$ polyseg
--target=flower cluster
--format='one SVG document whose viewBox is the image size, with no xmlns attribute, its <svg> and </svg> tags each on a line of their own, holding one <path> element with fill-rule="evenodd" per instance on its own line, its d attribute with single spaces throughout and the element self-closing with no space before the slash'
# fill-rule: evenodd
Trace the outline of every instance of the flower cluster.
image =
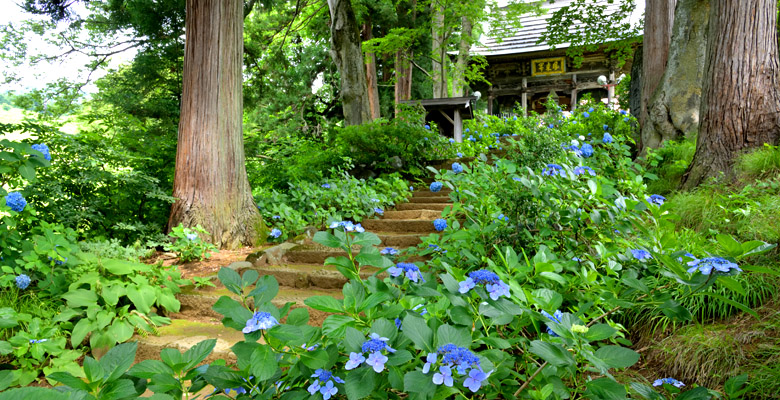
<svg viewBox="0 0 780 400">
<path fill-rule="evenodd" d="M 459 283 L 459 292 L 464 294 L 475 287 L 477 285 L 483 285 L 488 292 L 489 295 L 492 300 L 498 300 L 499 296 L 504 296 L 508 298 L 510 294 L 508 285 L 501 281 L 497 274 L 483 269 L 470 272 L 467 279 Z"/>
<path fill-rule="evenodd" d="M 51 161 L 51 157 L 49 147 L 45 144 L 34 144 L 30 147 L 34 150 L 36 150 L 43 154 L 44 159 L 48 161 Z"/>
<path fill-rule="evenodd" d="M 435 181 L 431 183 L 429 188 L 431 192 L 438 192 L 442 189 L 443 185 L 441 182 Z"/>
<path fill-rule="evenodd" d="M 279 238 L 282 234 L 281 230 L 280 230 L 277 228 L 273 228 L 270 233 L 269 236 L 273 237 L 274 238 Z"/>
<path fill-rule="evenodd" d="M 594 152 L 594 150 L 592 146 L 588 143 L 584 143 L 581 147 L 580 149 L 580 153 L 582 157 L 588 158 L 592 156 Z"/>
<path fill-rule="evenodd" d="M 447 228 L 447 221 L 444 219 L 439 218 L 439 219 L 434 220 L 433 223 L 435 229 L 440 232 Z"/>
<path fill-rule="evenodd" d="M 266 312 L 255 312 L 253 316 L 247 321 L 245 326 L 242 331 L 244 333 L 250 333 L 254 332 L 258 330 L 266 330 L 278 324 L 278 321 L 270 313 Z"/>
<path fill-rule="evenodd" d="M 421 280 L 425 282 L 418 267 L 414 264 L 410 263 L 405 263 L 401 262 L 403 263 L 399 263 L 394 267 L 390 267 L 387 272 L 393 277 L 404 275 L 410 280 L 416 283 Z"/>
<path fill-rule="evenodd" d="M 543 169 L 542 174 L 544 176 L 554 176 L 558 175 L 563 176 L 565 175 L 565 170 L 564 172 L 563 167 L 557 164 L 547 164 L 547 167 Z"/>
<path fill-rule="evenodd" d="M 338 388 L 334 386 L 334 380 L 336 383 L 345 384 L 344 380 L 334 375 L 329 371 L 321 369 L 317 369 L 311 377 L 316 378 L 312 384 L 307 389 L 312 396 L 318 392 L 322 395 L 324 400 L 328 400 L 338 392 Z"/>
<path fill-rule="evenodd" d="M 31 344 L 36 344 L 43 343 L 48 341 L 48 339 L 30 339 L 29 342 Z"/>
<path fill-rule="evenodd" d="M 453 344 L 448 344 L 439 347 L 436 353 L 430 353 L 426 356 L 422 371 L 425 374 L 429 373 L 434 366 L 439 365 L 438 372 L 434 373 L 432 377 L 433 384 L 453 387 L 455 377 L 460 376 L 467 376 L 462 384 L 473 392 L 478 391 L 481 387 L 483 382 L 488 378 L 489 374 L 482 371 L 479 358 L 466 348 L 459 347 Z M 439 356 L 441 356 L 441 360 L 439 363 Z"/>
<path fill-rule="evenodd" d="M 380 254 L 383 255 L 395 256 L 396 255 L 399 253 L 397 249 L 390 247 L 385 247 L 384 249 L 380 251 Z"/>
<path fill-rule="evenodd" d="M 502 213 L 497 216 L 497 220 L 500 222 L 509 222 L 509 217 L 506 216 Z"/>
<path fill-rule="evenodd" d="M 428 247 L 431 250 L 438 253 L 445 254 L 447 253 L 447 250 L 443 249 L 439 246 L 435 244 L 429 244 Z"/>
<path fill-rule="evenodd" d="M 331 185 L 329 183 L 325 183 L 321 185 L 322 188 L 329 189 L 331 188 Z"/>
<path fill-rule="evenodd" d="M 591 167 L 587 166 L 576 166 L 573 171 L 576 176 L 587 174 L 591 176 L 595 176 L 596 174 L 594 170 Z"/>
<path fill-rule="evenodd" d="M 659 206 L 663 205 L 666 199 L 666 198 L 662 196 L 657 194 L 653 194 L 645 199 L 651 204 L 657 205 Z"/>
<path fill-rule="evenodd" d="M 27 202 L 24 198 L 21 193 L 17 192 L 11 192 L 5 197 L 6 202 L 6 206 L 10 207 L 14 211 L 18 212 L 22 212 L 27 204 Z"/>
<path fill-rule="evenodd" d="M 613 141 L 613 137 L 607 132 L 605 132 L 602 139 L 602 142 L 606 144 L 614 142 Z"/>
<path fill-rule="evenodd" d="M 356 368 L 365 362 L 365 363 L 373 368 L 376 373 L 382 372 L 385 368 L 385 364 L 389 358 L 381 352 L 384 350 L 389 353 L 394 353 L 396 350 L 387 345 L 388 338 L 382 337 L 376 333 L 372 333 L 369 340 L 365 341 L 361 348 L 361 353 L 351 352 L 349 361 L 345 365 L 345 370 L 351 370 Z M 368 353 L 368 359 L 363 355 Z"/>
<path fill-rule="evenodd" d="M 688 269 L 688 273 L 693 273 L 698 270 L 705 275 L 710 275 L 713 270 L 722 273 L 729 273 L 732 269 L 742 273 L 742 271 L 736 263 L 727 260 L 721 257 L 707 257 L 709 258 L 698 259 L 688 262 L 688 266 L 692 267 Z"/>
<path fill-rule="evenodd" d="M 198 234 L 194 233 L 187 233 L 189 234 L 185 234 L 186 238 L 190 241 L 194 241 L 198 239 Z"/>
<path fill-rule="evenodd" d="M 365 232 L 365 230 L 360 223 L 355 224 L 350 221 L 333 221 L 329 226 L 330 230 L 331 229 L 343 228 L 345 232 L 351 232 L 355 231 L 356 232 L 361 233 Z"/>
<path fill-rule="evenodd" d="M 458 174 L 463 172 L 463 166 L 460 164 L 456 162 L 452 164 L 452 169 L 454 173 Z"/>
<path fill-rule="evenodd" d="M 552 315 L 548 313 L 545 311 L 541 311 L 541 314 L 547 318 L 552 322 L 561 323 L 562 313 L 560 310 L 556 310 Z M 547 328 L 547 333 L 553 336 L 557 337 L 560 335 L 557 335 L 548 325 Z"/>
<path fill-rule="evenodd" d="M 23 290 L 27 288 L 31 282 L 31 281 L 30 277 L 25 274 L 21 274 L 17 276 L 16 275 L 15 281 L 16 285 L 18 288 Z"/>
<path fill-rule="evenodd" d="M 631 252 L 634 258 L 640 261 L 646 260 L 652 258 L 652 256 L 648 251 L 641 249 L 632 249 Z"/>
<path fill-rule="evenodd" d="M 674 386 L 678 388 L 681 388 L 685 386 L 685 384 L 673 378 L 669 377 L 661 379 L 658 379 L 653 382 L 653 386 L 661 386 L 664 384 L 668 384 Z"/>
<path fill-rule="evenodd" d="M 384 214 L 384 210 L 383 209 L 379 207 L 375 207 L 373 210 L 375 214 L 382 216 Z"/>
</svg>

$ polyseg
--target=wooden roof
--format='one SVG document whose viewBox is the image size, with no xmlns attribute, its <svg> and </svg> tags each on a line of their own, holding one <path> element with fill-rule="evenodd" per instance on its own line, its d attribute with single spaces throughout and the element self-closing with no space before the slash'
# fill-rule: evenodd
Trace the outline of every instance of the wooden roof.
<svg viewBox="0 0 780 400">
<path fill-rule="evenodd" d="M 445 98 L 401 101 L 400 103 L 413 105 L 418 104 L 422 105 L 428 112 L 439 110 L 446 111 L 452 111 L 456 109 L 460 111 L 462 119 L 473 119 L 473 110 L 478 97 L 474 96 L 469 96 L 467 97 L 457 97 Z"/>
<path fill-rule="evenodd" d="M 537 52 L 552 49 L 545 43 L 538 43 L 541 36 L 547 29 L 548 20 L 554 12 L 572 3 L 574 0 L 556 0 L 551 4 L 545 0 L 544 5 L 548 12 L 540 16 L 532 15 L 526 15 L 520 18 L 521 29 L 508 28 L 501 33 L 501 38 L 483 36 L 480 40 L 480 44 L 474 47 L 471 52 L 473 55 L 492 56 Z M 645 7 L 645 0 L 636 0 L 636 7 L 629 19 L 633 23 L 641 20 L 643 16 Z M 607 6 L 607 13 L 613 13 L 619 9 L 619 2 L 607 0 L 594 0 L 595 4 Z M 571 33 L 581 28 L 575 25 L 569 28 Z M 560 44 L 555 48 L 567 48 L 570 44 Z"/>
</svg>

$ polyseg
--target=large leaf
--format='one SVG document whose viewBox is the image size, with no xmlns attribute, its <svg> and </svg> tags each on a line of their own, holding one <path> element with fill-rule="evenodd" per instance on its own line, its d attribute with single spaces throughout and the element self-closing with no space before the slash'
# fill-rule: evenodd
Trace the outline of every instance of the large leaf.
<svg viewBox="0 0 780 400">
<path fill-rule="evenodd" d="M 413 342 L 417 348 L 426 352 L 431 352 L 434 350 L 433 343 L 433 332 L 430 327 L 428 327 L 424 319 L 412 315 L 408 315 L 402 320 L 403 334 Z"/>
<path fill-rule="evenodd" d="M 320 231 L 316 232 L 313 238 L 314 242 L 321 244 L 327 247 L 334 248 L 341 248 L 342 243 L 337 237 L 330 233 L 326 231 Z"/>
<path fill-rule="evenodd" d="M 467 348 L 472 344 L 471 335 L 468 329 L 464 328 L 458 328 L 445 324 L 438 327 L 437 332 L 437 347 L 447 344 L 454 344 L 457 346 Z"/>
<path fill-rule="evenodd" d="M 587 388 L 585 393 L 587 398 L 597 400 L 621 400 L 626 398 L 627 393 L 624 386 L 610 378 L 604 377 L 587 382 L 586 386 Z"/>
<path fill-rule="evenodd" d="M 251 371 L 255 378 L 261 381 L 267 380 L 274 376 L 278 369 L 278 365 L 276 355 L 270 347 L 266 345 L 260 345 L 254 351 L 250 359 Z"/>
<path fill-rule="evenodd" d="M 252 317 L 253 313 L 245 308 L 241 303 L 227 296 L 222 296 L 217 301 L 212 308 L 217 312 L 221 314 L 225 317 L 223 321 L 226 325 L 235 329 L 243 329 L 247 321 Z"/>
<path fill-rule="evenodd" d="M 226 267 L 222 267 L 218 272 L 218 277 L 221 283 L 230 291 L 235 294 L 242 295 L 242 282 L 241 278 L 237 272 L 230 268 Z"/>
<path fill-rule="evenodd" d="M 150 285 L 128 285 L 126 289 L 127 297 L 131 300 L 138 311 L 147 315 L 150 312 L 151 308 L 155 301 L 155 291 Z"/>
<path fill-rule="evenodd" d="M 355 400 L 364 398 L 370 395 L 374 391 L 375 385 L 375 373 L 372 368 L 364 367 L 363 368 L 359 368 L 348 373 L 345 379 L 345 386 L 347 398 L 350 400 Z"/>
<path fill-rule="evenodd" d="M 98 298 L 97 294 L 93 291 L 84 289 L 74 289 L 76 290 L 71 290 L 63 295 L 62 296 L 68 303 L 68 307 L 73 308 L 88 307 L 97 303 Z"/>
<path fill-rule="evenodd" d="M 102 263 L 104 268 L 109 272 L 116 275 L 127 275 L 136 271 L 148 270 L 148 268 L 145 264 L 123 260 L 113 259 L 104 259 Z"/>
<path fill-rule="evenodd" d="M 186 351 L 183 356 L 186 363 L 185 370 L 188 370 L 193 368 L 203 361 L 212 351 L 216 344 L 216 339 L 208 339 L 200 342 Z"/>
<path fill-rule="evenodd" d="M 412 371 L 404 374 L 404 389 L 409 395 L 409 399 L 420 400 L 425 400 L 432 399 L 437 387 L 432 381 L 431 374 L 426 375 L 419 371 Z"/>
<path fill-rule="evenodd" d="M 145 360 L 133 366 L 128 372 L 128 375 L 144 379 L 149 379 L 158 374 L 174 375 L 174 372 L 172 368 L 161 361 L 157 360 Z"/>
<path fill-rule="evenodd" d="M 345 311 L 342 304 L 342 300 L 338 300 L 330 296 L 313 296 L 308 298 L 304 302 L 306 305 L 316 310 L 335 313 L 341 313 Z"/>
<path fill-rule="evenodd" d="M 556 344 L 535 340 L 530 343 L 529 351 L 538 356 L 552 365 L 557 366 L 566 366 L 575 365 L 575 361 L 568 351 Z"/>
<path fill-rule="evenodd" d="M 274 276 L 270 275 L 265 275 L 257 281 L 255 288 L 248 294 L 253 297 L 254 297 L 255 303 L 258 306 L 272 300 L 278 294 L 279 288 L 278 282 Z"/>
<path fill-rule="evenodd" d="M 354 325 L 355 320 L 351 317 L 342 315 L 329 315 L 323 323 L 323 333 L 327 336 L 331 336 L 335 337 L 342 336 L 347 326 Z"/>
<path fill-rule="evenodd" d="M 610 345 L 599 348 L 595 353 L 595 356 L 602 360 L 611 368 L 626 368 L 632 366 L 640 359 L 640 354 L 628 348 L 618 346 Z"/>
</svg>

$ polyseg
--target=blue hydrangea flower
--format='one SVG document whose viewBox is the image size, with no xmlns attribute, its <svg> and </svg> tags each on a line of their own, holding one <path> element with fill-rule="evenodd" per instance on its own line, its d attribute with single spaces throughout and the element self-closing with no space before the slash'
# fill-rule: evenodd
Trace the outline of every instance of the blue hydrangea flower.
<svg viewBox="0 0 780 400">
<path fill-rule="evenodd" d="M 441 182 L 435 181 L 430 184 L 429 188 L 431 192 L 438 192 L 442 189 L 443 185 Z"/>
<path fill-rule="evenodd" d="M 30 339 L 29 342 L 31 344 L 43 343 L 48 341 L 48 339 Z"/>
<path fill-rule="evenodd" d="M 282 234 L 281 230 L 280 230 L 277 228 L 273 228 L 270 233 L 270 236 L 274 238 L 279 238 Z"/>
<path fill-rule="evenodd" d="M 548 126 L 549 129 L 553 129 L 555 127 L 553 123 L 550 123 Z"/>
<path fill-rule="evenodd" d="M 653 382 L 653 386 L 662 386 L 663 384 L 667 384 L 672 385 L 678 388 L 681 388 L 685 386 L 685 384 L 673 378 L 669 377 L 666 378 L 658 379 Z"/>
<path fill-rule="evenodd" d="M 607 132 L 605 132 L 603 136 L 602 141 L 604 143 L 612 143 L 613 141 L 613 137 Z"/>
<path fill-rule="evenodd" d="M 619 112 L 620 114 L 625 116 L 626 114 L 627 116 L 627 112 L 626 110 L 622 110 L 622 108 Z"/>
<path fill-rule="evenodd" d="M 305 343 L 301 345 L 301 348 L 304 349 L 309 352 L 314 350 L 318 348 L 319 346 L 319 344 L 315 344 L 311 346 L 307 346 L 307 344 Z"/>
<path fill-rule="evenodd" d="M 449 387 L 452 387 L 454 383 L 453 380 L 451 369 L 450 367 L 444 365 L 439 368 L 439 372 L 435 373 L 432 380 L 434 384 L 439 385 L 443 384 Z"/>
<path fill-rule="evenodd" d="M 584 118 L 589 118 L 590 114 L 587 112 L 583 112 L 583 114 L 582 114 Z"/>
<path fill-rule="evenodd" d="M 603 127 L 604 131 L 608 131 L 609 130 L 609 126 L 606 124 L 604 124 Z"/>
<path fill-rule="evenodd" d="M 430 130 L 431 129 L 430 125 L 426 124 L 425 126 L 424 124 L 424 127 L 426 130 Z"/>
<path fill-rule="evenodd" d="M 541 311 L 541 314 L 547 318 L 552 322 L 561 323 L 562 316 L 562 312 L 559 310 L 557 310 L 551 315 L 545 311 Z M 547 328 L 547 333 L 553 336 L 557 337 L 560 335 L 557 335 L 548 325 Z"/>
<path fill-rule="evenodd" d="M 356 368 L 365 362 L 365 363 L 373 368 L 376 373 L 380 373 L 384 370 L 388 357 L 381 353 L 383 350 L 393 354 L 396 350 L 392 348 L 387 344 L 388 338 L 379 336 L 377 333 L 371 333 L 369 340 L 365 341 L 361 347 L 361 353 L 350 352 L 350 359 L 345 366 L 345 369 L 350 370 Z M 364 353 L 368 353 L 368 358 L 364 358 Z"/>
<path fill-rule="evenodd" d="M 454 173 L 458 174 L 463 172 L 463 168 L 462 165 L 456 162 L 452 164 L 452 169 Z"/>
<path fill-rule="evenodd" d="M 16 275 L 15 280 L 16 285 L 19 289 L 23 290 L 27 288 L 31 282 L 31 281 L 30 277 L 25 274 L 21 274 L 17 276 Z"/>
<path fill-rule="evenodd" d="M 653 194 L 646 199 L 649 203 L 660 206 L 663 205 L 666 198 L 662 196 L 657 194 Z"/>
<path fill-rule="evenodd" d="M 356 224 L 350 221 L 333 221 L 329 226 L 330 230 L 331 229 L 343 228 L 345 232 L 356 232 L 361 233 L 365 232 L 365 230 L 360 223 Z"/>
<path fill-rule="evenodd" d="M 738 265 L 721 257 L 707 257 L 709 258 L 697 259 L 687 263 L 691 268 L 688 269 L 688 273 L 693 273 L 698 270 L 705 275 L 709 275 L 714 271 L 722 273 L 728 273 L 732 270 L 742 272 Z"/>
<path fill-rule="evenodd" d="M 438 253 L 445 254 L 447 253 L 447 250 L 442 249 L 441 247 L 435 244 L 430 244 L 429 243 L 428 248 L 433 250 L 433 251 Z"/>
<path fill-rule="evenodd" d="M 331 188 L 331 185 L 329 183 L 325 183 L 321 185 L 322 188 L 329 189 Z"/>
<path fill-rule="evenodd" d="M 379 207 L 376 207 L 373 209 L 374 213 L 375 213 L 381 216 L 384 214 L 384 210 L 383 209 Z"/>
<path fill-rule="evenodd" d="M 688 252 L 687 252 L 681 257 L 679 257 L 677 258 L 678 262 L 682 263 L 683 261 L 683 256 L 692 260 L 696 260 L 697 258 L 692 254 Z"/>
<path fill-rule="evenodd" d="M 344 380 L 334 375 L 329 371 L 321 369 L 317 369 L 311 377 L 316 378 L 312 384 L 306 390 L 312 395 L 313 395 L 319 392 L 323 395 L 323 399 L 327 400 L 338 391 L 334 386 L 333 382 L 344 384 Z M 327 388 L 325 392 L 322 391 L 323 388 Z"/>
<path fill-rule="evenodd" d="M 27 204 L 27 202 L 24 198 L 21 193 L 17 192 L 11 192 L 5 197 L 6 202 L 6 206 L 10 207 L 14 211 L 18 212 L 22 212 Z"/>
<path fill-rule="evenodd" d="M 187 233 L 189 234 L 185 234 L 186 238 L 190 241 L 194 241 L 198 239 L 198 235 L 195 233 Z"/>
<path fill-rule="evenodd" d="M 645 260 L 653 258 L 652 257 L 652 256 L 648 251 L 641 249 L 632 249 L 631 252 L 633 257 L 638 260 L 641 261 Z"/>
<path fill-rule="evenodd" d="M 624 122 L 629 122 L 629 117 L 625 117 L 624 120 Z"/>
<path fill-rule="evenodd" d="M 436 353 L 428 353 L 426 357 L 426 361 L 423 367 L 422 371 L 425 375 L 429 372 L 431 367 L 436 363 L 438 358 L 438 354 Z"/>
<path fill-rule="evenodd" d="M 356 368 L 364 362 L 365 362 L 366 358 L 364 357 L 362 353 L 351 352 L 349 357 L 349 361 L 345 364 L 345 369 L 347 370 L 351 370 Z"/>
<path fill-rule="evenodd" d="M 591 106 L 588 110 L 589 113 L 593 113 L 594 112 L 594 108 L 592 107 Z"/>
<path fill-rule="evenodd" d="M 597 175 L 596 174 L 595 172 L 591 167 L 587 166 L 576 166 L 573 171 L 575 175 L 580 175 L 587 174 L 593 176 Z"/>
<path fill-rule="evenodd" d="M 465 133 L 467 133 L 471 131 L 469 130 L 471 129 L 467 128 L 465 129 Z"/>
<path fill-rule="evenodd" d="M 468 388 L 473 392 L 477 392 L 481 388 L 482 382 L 488 378 L 488 374 L 478 369 L 471 369 L 468 376 L 464 382 L 464 386 Z"/>
<path fill-rule="evenodd" d="M 403 274 L 410 280 L 416 283 L 420 280 L 425 282 L 418 267 L 414 264 L 410 263 L 398 263 L 396 266 L 388 268 L 387 272 L 393 277 L 397 277 Z"/>
<path fill-rule="evenodd" d="M 498 215 L 497 219 L 500 221 L 505 222 L 509 222 L 509 218 L 503 214 L 502 213 Z"/>
<path fill-rule="evenodd" d="M 413 186 L 409 186 L 409 190 L 412 191 L 414 191 L 414 187 Z"/>
<path fill-rule="evenodd" d="M 366 361 L 366 364 L 372 367 L 375 372 L 378 373 L 382 372 L 385 368 L 385 364 L 388 360 L 388 357 L 378 352 L 371 353 Z"/>
<path fill-rule="evenodd" d="M 276 215 L 272 216 L 272 219 L 277 219 L 275 220 L 281 219 L 281 216 L 279 215 Z"/>
<path fill-rule="evenodd" d="M 456 155 L 458 158 L 462 158 L 463 157 L 463 153 L 459 152 L 457 152 Z"/>
<path fill-rule="evenodd" d="M 44 159 L 48 160 L 46 161 L 51 161 L 51 157 L 49 147 L 45 144 L 34 144 L 30 147 L 34 150 L 36 150 L 43 154 Z"/>
<path fill-rule="evenodd" d="M 398 254 L 398 250 L 394 248 L 390 247 L 385 247 L 384 249 L 380 251 L 380 252 L 381 255 L 385 255 L 394 256 Z"/>
<path fill-rule="evenodd" d="M 239 394 L 245 394 L 247 393 L 246 389 L 242 387 L 240 387 L 231 389 L 230 388 L 224 389 L 224 393 L 227 395 L 229 395 L 231 391 L 232 391 L 236 392 L 237 396 Z"/>
<path fill-rule="evenodd" d="M 246 326 L 242 330 L 243 333 L 250 333 L 254 332 L 258 330 L 266 330 L 278 324 L 278 322 L 270 313 L 266 312 L 255 312 L 252 318 L 251 318 L 246 322 Z"/>
<path fill-rule="evenodd" d="M 544 176 L 554 176 L 558 175 L 563 176 L 565 175 L 565 170 L 564 172 L 563 167 L 557 164 L 547 164 L 547 167 L 543 169 L 542 174 Z"/>
<path fill-rule="evenodd" d="M 444 219 L 439 218 L 439 219 L 434 220 L 433 223 L 435 229 L 440 232 L 447 228 L 447 221 Z"/>
<path fill-rule="evenodd" d="M 582 156 L 586 158 L 588 158 L 592 156 L 594 152 L 594 150 L 592 146 L 588 143 L 585 143 L 581 146 L 580 151 Z"/>
<path fill-rule="evenodd" d="M 455 141 L 452 137 L 451 139 L 450 137 L 449 142 L 451 144 L 455 143 Z"/>
<path fill-rule="evenodd" d="M 500 280 L 500 278 L 495 273 L 483 269 L 470 272 L 466 280 L 459 282 L 459 292 L 464 294 L 478 285 L 483 285 L 488 292 L 489 295 L 492 300 L 498 300 L 500 296 L 510 297 L 509 286 Z"/>
</svg>

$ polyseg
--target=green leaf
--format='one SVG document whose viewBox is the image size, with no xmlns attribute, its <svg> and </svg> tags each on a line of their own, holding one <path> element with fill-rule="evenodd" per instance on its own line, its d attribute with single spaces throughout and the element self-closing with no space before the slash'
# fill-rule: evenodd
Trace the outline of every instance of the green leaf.
<svg viewBox="0 0 780 400">
<path fill-rule="evenodd" d="M 9 370 L 0 370 L 0 391 L 3 391 L 12 385 L 15 380 L 14 374 L 13 371 Z"/>
<path fill-rule="evenodd" d="M 125 320 L 121 319 L 115 319 L 107 331 L 108 335 L 117 343 L 121 343 L 125 342 L 131 338 L 134 332 L 134 327 L 130 323 Z"/>
<path fill-rule="evenodd" d="M 174 372 L 172 368 L 161 361 L 157 360 L 145 360 L 133 366 L 128 372 L 128 375 L 147 380 L 158 374 L 174 375 Z"/>
<path fill-rule="evenodd" d="M 349 352 L 361 352 L 361 348 L 362 344 L 366 341 L 365 335 L 356 329 L 351 327 L 347 327 L 345 333 L 345 338 L 344 342 L 346 351 Z"/>
<path fill-rule="evenodd" d="M 307 308 L 303 307 L 298 307 L 300 308 L 295 308 L 291 310 L 287 317 L 286 324 L 298 326 L 302 326 L 307 324 L 309 320 L 310 316 Z"/>
<path fill-rule="evenodd" d="M 731 290 L 744 296 L 746 294 L 741 284 L 736 280 L 730 277 L 726 276 L 719 276 L 718 279 L 718 283 L 723 286 Z"/>
<path fill-rule="evenodd" d="M 591 399 L 606 400 L 621 400 L 626 398 L 627 393 L 625 387 L 612 379 L 605 377 L 587 382 L 586 387 L 587 388 L 585 393 L 587 398 Z"/>
<path fill-rule="evenodd" d="M 193 368 L 203 361 L 213 350 L 216 344 L 216 339 L 208 339 L 200 342 L 186 351 L 183 356 L 186 365 L 183 370 L 189 370 Z"/>
<path fill-rule="evenodd" d="M 55 372 L 48 375 L 47 378 L 58 382 L 62 383 L 67 386 L 74 389 L 83 390 L 89 392 L 91 388 L 83 380 L 74 376 L 68 372 Z"/>
<path fill-rule="evenodd" d="M 259 275 L 258 271 L 252 269 L 248 269 L 243 273 L 242 277 L 241 286 L 244 287 L 248 287 L 252 285 L 256 282 L 259 277 Z"/>
<path fill-rule="evenodd" d="M 676 398 L 676 400 L 708 400 L 713 398 L 709 391 L 706 387 L 697 387 L 690 390 L 680 393 Z"/>
<path fill-rule="evenodd" d="M 611 368 L 627 368 L 633 365 L 640 359 L 640 354 L 628 348 L 619 346 L 609 345 L 600 348 L 595 352 L 595 356 L 603 361 Z"/>
<path fill-rule="evenodd" d="M 375 381 L 375 373 L 372 368 L 365 367 L 359 368 L 348 373 L 345 379 L 345 387 L 348 400 L 355 400 L 364 398 L 370 395 L 374 390 L 376 384 Z"/>
<path fill-rule="evenodd" d="M 704 295 L 712 297 L 724 302 L 742 311 L 751 315 L 760 320 L 759 315 L 755 311 L 748 307 L 740 303 L 730 299 L 718 294 L 710 292 L 700 292 Z"/>
<path fill-rule="evenodd" d="M 426 352 L 433 352 L 433 332 L 430 327 L 428 327 L 424 319 L 412 315 L 408 315 L 402 320 L 403 334 L 413 342 L 417 348 Z"/>
<path fill-rule="evenodd" d="M 329 360 L 329 356 L 327 352 L 323 349 L 316 349 L 312 351 L 307 351 L 300 354 L 300 359 L 302 363 L 311 369 L 314 370 L 325 367 Z"/>
<path fill-rule="evenodd" d="M 97 303 L 98 298 L 96 293 L 94 291 L 83 289 L 74 289 L 76 290 L 71 290 L 63 295 L 61 296 L 66 299 L 70 308 L 88 307 Z"/>
<path fill-rule="evenodd" d="M 412 371 L 404 374 L 404 391 L 410 394 L 409 398 L 416 400 L 432 399 L 437 387 L 432 381 L 430 373 L 429 375 L 424 374 L 420 371 Z"/>
<path fill-rule="evenodd" d="M 307 298 L 303 303 L 314 309 L 326 312 L 339 313 L 343 313 L 344 311 L 342 300 L 338 300 L 330 296 L 314 296 Z"/>
<path fill-rule="evenodd" d="M 597 324 L 590 327 L 587 332 L 583 335 L 588 341 L 598 341 L 606 339 L 611 337 L 618 331 L 614 328 L 613 328 L 607 324 Z"/>
<path fill-rule="evenodd" d="M 322 329 L 324 335 L 329 336 L 342 336 L 344 333 L 344 331 L 348 325 L 352 326 L 355 320 L 351 317 L 342 315 L 330 315 L 324 320 Z"/>
<path fill-rule="evenodd" d="M 35 399 L 58 400 L 66 400 L 71 399 L 71 396 L 52 389 L 37 387 L 24 387 L 9 390 L 2 393 L 3 400 L 26 400 Z"/>
<path fill-rule="evenodd" d="M 30 182 L 34 182 L 35 180 L 35 169 L 34 167 L 26 163 L 19 166 L 18 169 L 19 174 L 26 180 Z"/>
<path fill-rule="evenodd" d="M 121 380 L 111 382 L 102 388 L 100 395 L 100 399 L 126 399 L 131 398 L 136 399 L 138 394 L 132 381 L 128 379 L 119 379 Z"/>
<path fill-rule="evenodd" d="M 137 348 L 137 342 L 130 343 L 123 343 L 111 349 L 101 358 L 99 362 L 103 370 L 106 371 L 107 375 L 106 381 L 114 381 L 127 371 L 134 362 Z"/>
<path fill-rule="evenodd" d="M 138 311 L 145 314 L 149 313 L 153 304 L 154 304 L 156 298 L 154 289 L 148 285 L 140 285 L 136 286 L 131 284 L 127 286 L 126 291 L 127 297 L 131 300 Z"/>
<path fill-rule="evenodd" d="M 71 343 L 74 349 L 78 347 L 83 341 L 87 334 L 88 334 L 94 329 L 93 326 L 92 321 L 86 318 L 83 318 L 77 322 L 73 329 L 71 333 Z"/>
<path fill-rule="evenodd" d="M 127 275 L 137 271 L 148 270 L 148 267 L 143 264 L 124 260 L 112 259 L 103 259 L 102 262 L 104 268 L 109 272 L 115 275 Z"/>
<path fill-rule="evenodd" d="M 738 241 L 734 239 L 731 235 L 723 234 L 717 234 L 716 238 L 718 242 L 724 250 L 728 256 L 733 257 L 739 257 L 742 253 L 742 244 Z"/>
<path fill-rule="evenodd" d="M 93 383 L 102 381 L 104 376 L 106 375 L 106 372 L 100 364 L 99 362 L 92 358 L 87 356 L 84 360 L 84 370 L 88 383 Z"/>
<path fill-rule="evenodd" d="M 265 345 L 261 345 L 255 349 L 250 359 L 250 365 L 251 371 L 255 378 L 261 381 L 267 380 L 274 376 L 278 369 L 278 365 L 276 355 L 273 351 L 270 346 Z"/>
<path fill-rule="evenodd" d="M 13 352 L 13 348 L 9 342 L 5 341 L 0 341 L 0 355 L 5 355 L 9 354 Z"/>
<path fill-rule="evenodd" d="M 315 242 L 331 248 L 339 248 L 342 246 L 342 242 L 339 239 L 329 232 L 325 231 L 320 231 L 315 233 L 313 240 Z"/>
<path fill-rule="evenodd" d="M 646 385 L 634 382 L 630 384 L 631 389 L 632 389 L 646 400 L 664 400 L 664 397 L 658 393 L 650 387 Z"/>
<path fill-rule="evenodd" d="M 240 296 L 243 292 L 241 284 L 242 281 L 241 278 L 237 272 L 230 268 L 222 267 L 218 272 L 218 278 L 223 285 L 231 292 Z"/>
<path fill-rule="evenodd" d="M 253 313 L 245 308 L 241 303 L 227 296 L 221 296 L 212 307 L 214 311 L 218 312 L 224 316 L 223 323 L 227 326 L 236 329 L 243 329 L 247 321 L 252 317 Z"/>
<path fill-rule="evenodd" d="M 454 344 L 460 347 L 469 348 L 472 342 L 469 330 L 465 328 L 458 328 L 445 324 L 438 327 L 437 332 L 437 348 L 446 344 Z"/>
<path fill-rule="evenodd" d="M 257 281 L 255 288 L 248 294 L 254 298 L 255 302 L 258 306 L 272 300 L 279 293 L 279 283 L 273 275 L 265 275 Z"/>
<path fill-rule="evenodd" d="M 551 313 L 560 308 L 563 301 L 563 296 L 555 291 L 548 289 L 537 289 L 532 292 L 532 296 L 535 301 L 542 309 L 547 311 Z"/>
<path fill-rule="evenodd" d="M 529 351 L 538 356 L 552 365 L 557 366 L 568 366 L 575 365 L 575 361 L 569 352 L 556 344 L 535 340 L 530 343 Z"/>
</svg>

